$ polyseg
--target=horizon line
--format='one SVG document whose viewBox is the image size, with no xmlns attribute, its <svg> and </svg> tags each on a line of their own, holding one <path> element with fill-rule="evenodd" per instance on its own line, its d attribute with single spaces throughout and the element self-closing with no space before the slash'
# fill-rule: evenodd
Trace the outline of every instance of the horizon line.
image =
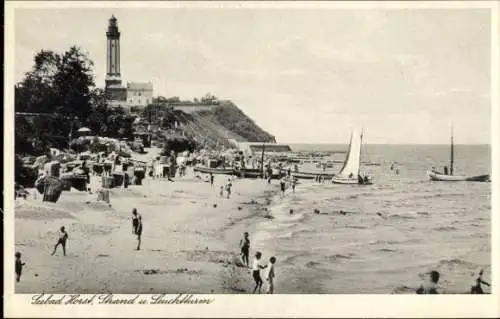
<svg viewBox="0 0 500 319">
<path fill-rule="evenodd" d="M 397 146 L 406 145 L 404 146 L 411 145 L 420 145 L 443 146 L 447 146 L 451 145 L 448 143 L 362 143 L 365 145 L 386 145 Z M 322 145 L 348 145 L 348 143 L 342 142 L 277 142 L 277 144 L 301 144 Z M 455 146 L 459 145 L 466 146 L 491 146 L 491 143 L 454 143 Z"/>
</svg>

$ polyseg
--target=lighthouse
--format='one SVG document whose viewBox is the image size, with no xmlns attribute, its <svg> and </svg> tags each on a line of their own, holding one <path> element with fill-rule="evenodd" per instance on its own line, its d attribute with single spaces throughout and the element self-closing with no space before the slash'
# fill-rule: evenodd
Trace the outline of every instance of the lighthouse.
<svg viewBox="0 0 500 319">
<path fill-rule="evenodd" d="M 125 102 L 127 98 L 127 89 L 122 86 L 120 67 L 120 34 L 116 18 L 113 14 L 109 21 L 106 36 L 107 53 L 106 58 L 106 69 L 105 90 L 108 101 L 115 105 L 120 104 Z"/>
</svg>

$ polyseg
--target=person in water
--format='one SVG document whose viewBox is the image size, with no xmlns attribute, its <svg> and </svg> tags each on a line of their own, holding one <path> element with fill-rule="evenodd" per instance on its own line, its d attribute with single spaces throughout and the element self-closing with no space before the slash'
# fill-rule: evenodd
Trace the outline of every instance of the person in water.
<svg viewBox="0 0 500 319">
<path fill-rule="evenodd" d="M 484 294 L 484 292 L 482 288 L 482 284 L 483 284 L 489 287 L 491 285 L 483 280 L 482 278 L 484 271 L 483 269 L 480 269 L 477 274 L 477 277 L 475 278 L 473 286 L 471 288 L 470 294 Z"/>
<path fill-rule="evenodd" d="M 133 234 L 137 236 L 138 243 L 137 246 L 136 250 L 140 250 L 141 241 L 142 229 L 142 218 L 140 214 L 138 213 L 136 208 L 133 208 L 132 213 L 132 221 L 133 231 L 132 229 Z"/>
<path fill-rule="evenodd" d="M 240 241 L 240 245 L 242 260 L 246 267 L 249 267 L 249 252 L 250 246 L 249 233 L 247 232 L 245 232 L 242 239 Z"/>
<path fill-rule="evenodd" d="M 261 289 L 263 281 L 260 275 L 260 270 L 263 269 L 267 268 L 267 265 L 263 267 L 260 263 L 260 260 L 262 255 L 260 252 L 256 252 L 254 262 L 253 260 L 252 273 L 253 277 L 256 284 L 256 285 L 253 291 L 254 295 L 258 288 L 259 293 L 261 293 Z"/>
<path fill-rule="evenodd" d="M 21 261 L 21 254 L 20 252 L 16 252 L 15 255 L 16 260 L 15 261 L 15 268 L 16 278 L 16 282 L 19 282 L 21 277 L 22 271 L 22 269 L 25 264 L 25 263 Z"/>
<path fill-rule="evenodd" d="M 213 173 L 210 173 L 210 186 L 213 187 L 214 180 L 214 176 Z"/>
<path fill-rule="evenodd" d="M 295 189 L 296 187 L 297 181 L 296 177 L 293 177 L 291 183 L 293 193 L 295 193 Z"/>
<path fill-rule="evenodd" d="M 66 256 L 66 243 L 68 238 L 69 238 L 68 234 L 65 230 L 65 228 L 63 225 L 60 229 L 60 232 L 58 241 L 55 246 L 53 251 L 52 254 L 53 255 L 55 254 L 58 247 L 60 244 L 62 247 L 64 256 Z"/>
<path fill-rule="evenodd" d="M 271 258 L 270 256 L 268 267 L 267 277 L 266 279 L 268 283 L 268 287 L 267 292 L 269 294 L 273 294 L 274 292 L 274 283 L 275 273 L 275 269 L 274 265 L 276 261 L 276 257 L 272 256 Z"/>
<path fill-rule="evenodd" d="M 231 179 L 229 178 L 227 183 L 226 186 L 227 198 L 229 199 L 231 194 L 231 190 L 232 184 Z"/>
<path fill-rule="evenodd" d="M 222 184 L 220 187 L 220 194 L 219 192 L 221 198 L 222 197 L 224 196 L 224 187 Z"/>
<path fill-rule="evenodd" d="M 282 177 L 280 181 L 281 195 L 282 197 L 285 196 L 286 183 L 284 177 Z"/>
<path fill-rule="evenodd" d="M 437 289 L 437 285 L 440 277 L 440 273 L 436 271 L 431 271 L 429 274 L 430 278 L 429 282 L 427 282 L 423 284 L 417 289 L 416 293 L 419 294 L 438 294 Z"/>
</svg>

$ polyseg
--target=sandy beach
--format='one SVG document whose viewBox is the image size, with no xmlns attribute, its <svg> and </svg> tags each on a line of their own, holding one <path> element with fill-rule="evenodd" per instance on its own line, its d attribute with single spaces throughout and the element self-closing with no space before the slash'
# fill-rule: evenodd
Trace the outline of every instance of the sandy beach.
<svg viewBox="0 0 500 319">
<path fill-rule="evenodd" d="M 257 221 L 265 219 L 266 212 L 264 208 L 278 191 L 279 184 L 269 185 L 262 180 L 234 180 L 231 199 L 219 197 L 219 187 L 228 176 L 216 175 L 214 187 L 200 179 L 190 170 L 188 175 L 170 182 L 166 179 L 145 179 L 142 185 L 125 188 L 114 188 L 110 190 L 110 205 L 97 199 L 97 194 L 76 191 L 64 192 L 57 203 L 42 202 L 42 196 L 38 194 L 27 199 L 17 199 L 15 209 L 15 249 L 22 253 L 25 266 L 21 280 L 16 286 L 16 293 L 249 293 L 253 288 L 250 270 L 239 266 L 239 241 L 244 230 L 252 233 Z M 143 218 L 143 230 L 141 250 L 136 252 L 136 236 L 132 235 L 131 212 L 135 206 Z M 54 256 L 51 255 L 61 226 L 65 226 L 69 235 L 67 247 L 67 256 L 63 256 L 61 246 Z M 91 187 L 93 191 L 101 178 L 92 176 Z"/>
</svg>

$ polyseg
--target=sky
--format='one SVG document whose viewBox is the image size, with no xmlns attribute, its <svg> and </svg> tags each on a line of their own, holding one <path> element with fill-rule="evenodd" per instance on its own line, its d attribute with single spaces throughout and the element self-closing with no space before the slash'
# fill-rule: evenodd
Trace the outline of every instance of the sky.
<svg viewBox="0 0 500 319">
<path fill-rule="evenodd" d="M 43 49 L 62 52 L 74 44 L 80 46 L 94 62 L 96 86 L 104 87 L 107 25 L 112 13 L 116 16 L 121 34 L 121 71 L 123 81 L 153 81 L 155 95 L 190 99 L 211 92 L 221 99 L 230 99 L 261 127 L 276 136 L 279 143 L 347 143 L 352 129 L 364 128 L 366 143 L 389 144 L 445 144 L 449 142 L 450 124 L 454 126 L 455 142 L 461 144 L 490 144 L 490 13 L 488 9 L 300 9 L 282 7 L 270 9 L 202 8 L 127 8 L 15 9 L 15 81 L 20 81 L 33 64 L 33 54 Z"/>
</svg>

